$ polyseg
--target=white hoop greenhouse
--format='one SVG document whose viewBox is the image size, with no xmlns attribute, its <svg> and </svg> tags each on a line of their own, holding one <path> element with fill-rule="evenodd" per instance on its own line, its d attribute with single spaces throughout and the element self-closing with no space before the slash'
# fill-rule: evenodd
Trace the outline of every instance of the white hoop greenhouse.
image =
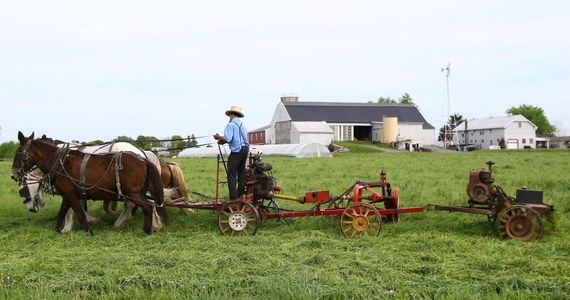
<svg viewBox="0 0 570 300">
<path fill-rule="evenodd" d="M 275 155 L 290 156 L 299 158 L 318 157 L 332 157 L 332 155 L 326 146 L 316 143 L 312 143 L 308 144 L 280 144 L 258 145 L 251 145 L 251 151 L 258 151 L 265 155 Z M 179 153 L 178 157 L 210 157 L 218 155 L 220 151 L 217 144 L 213 147 L 197 148 L 187 148 Z M 226 144 L 221 147 L 222 154 L 227 155 L 231 152 Z"/>
</svg>

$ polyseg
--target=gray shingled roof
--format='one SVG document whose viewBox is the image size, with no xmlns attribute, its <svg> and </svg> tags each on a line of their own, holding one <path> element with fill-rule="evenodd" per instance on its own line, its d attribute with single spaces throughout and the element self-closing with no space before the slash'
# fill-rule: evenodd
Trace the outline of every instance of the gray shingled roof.
<svg viewBox="0 0 570 300">
<path fill-rule="evenodd" d="M 398 122 L 423 123 L 423 129 L 436 129 L 426 121 L 417 108 L 409 104 L 391 104 L 369 103 L 352 103 L 330 102 L 283 102 L 290 116 L 292 121 L 325 121 L 328 123 L 364 123 L 381 122 L 384 116 L 398 118 Z"/>
</svg>

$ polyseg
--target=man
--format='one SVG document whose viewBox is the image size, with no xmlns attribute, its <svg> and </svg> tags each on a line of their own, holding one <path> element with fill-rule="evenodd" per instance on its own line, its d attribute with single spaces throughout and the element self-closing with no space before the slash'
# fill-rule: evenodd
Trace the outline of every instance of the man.
<svg viewBox="0 0 570 300">
<path fill-rule="evenodd" d="M 227 173 L 227 181 L 229 192 L 230 200 L 236 200 L 245 194 L 246 174 L 246 170 L 245 170 L 249 149 L 249 144 L 247 136 L 247 130 L 239 118 L 245 117 L 239 106 L 232 106 L 231 109 L 226 111 L 225 113 L 230 119 L 224 130 L 224 136 L 221 136 L 217 133 L 212 136 L 218 141 L 218 144 L 223 144 L 228 143 L 231 152 L 228 158 Z M 237 189 L 236 186 L 236 180 L 237 182 Z"/>
</svg>

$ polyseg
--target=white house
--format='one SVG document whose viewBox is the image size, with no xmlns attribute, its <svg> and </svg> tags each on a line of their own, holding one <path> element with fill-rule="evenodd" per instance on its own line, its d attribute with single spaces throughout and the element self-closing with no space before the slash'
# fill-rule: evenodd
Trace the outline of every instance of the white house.
<svg viewBox="0 0 570 300">
<path fill-rule="evenodd" d="M 537 126 L 521 115 L 512 115 L 508 116 L 483 118 L 476 118 L 467 120 L 459 124 L 453 131 L 456 136 L 456 140 L 461 144 L 467 145 L 468 144 L 475 145 L 482 149 L 490 149 L 498 147 L 501 139 L 505 140 L 505 146 L 510 149 L 536 148 L 535 144 L 537 140 L 536 134 Z"/>
<path fill-rule="evenodd" d="M 389 142 L 398 144 L 401 148 L 418 147 L 425 145 L 433 145 L 435 141 L 435 128 L 427 122 L 415 106 L 407 104 L 351 103 L 327 102 L 300 102 L 297 97 L 282 97 L 274 113 L 266 138 L 267 143 L 280 144 L 314 142 L 325 144 L 329 144 L 333 141 L 364 140 Z M 396 119 L 395 125 L 390 127 L 394 137 L 393 141 L 387 139 L 388 133 L 383 123 L 386 118 Z"/>
</svg>

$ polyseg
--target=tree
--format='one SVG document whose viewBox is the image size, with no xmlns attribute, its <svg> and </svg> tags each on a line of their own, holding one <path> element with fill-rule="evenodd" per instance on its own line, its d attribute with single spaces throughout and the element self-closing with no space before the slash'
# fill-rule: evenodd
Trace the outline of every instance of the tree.
<svg viewBox="0 0 570 300">
<path fill-rule="evenodd" d="M 413 101 L 411 97 L 408 93 L 406 93 L 401 97 L 399 99 L 399 103 L 404 104 L 410 104 L 416 107 L 417 107 L 415 103 Z"/>
<path fill-rule="evenodd" d="M 101 140 L 93 140 L 95 141 L 87 142 L 81 142 L 81 145 L 100 145 L 105 144 L 105 142 Z"/>
<path fill-rule="evenodd" d="M 499 145 L 501 149 L 506 149 L 506 143 L 504 137 L 502 137 L 499 142 Z"/>
<path fill-rule="evenodd" d="M 19 145 L 20 144 L 12 141 L 8 142 L 7 142 L 0 144 L 0 158 L 14 157 L 17 149 Z"/>
<path fill-rule="evenodd" d="M 538 127 L 537 130 L 537 134 L 545 136 L 553 136 L 556 131 L 556 127 L 551 124 L 548 120 L 544 113 L 543 109 L 537 106 L 523 104 L 515 108 L 514 106 L 507 109 L 506 113 L 510 115 L 522 115 Z"/>
<path fill-rule="evenodd" d="M 452 140 L 452 130 L 456 128 L 459 124 L 465 121 L 462 115 L 460 114 L 456 113 L 454 114 L 449 116 L 448 119 L 447 124 L 446 124 L 440 128 L 438 137 L 438 141 L 444 141 L 444 137 L 446 132 L 447 132 L 447 136 L 446 140 Z"/>
<path fill-rule="evenodd" d="M 410 104 L 416 107 L 418 106 L 413 102 L 413 101 L 411 96 L 407 93 L 404 93 L 398 100 L 398 101 L 395 100 L 390 97 L 379 97 L 377 101 L 376 102 L 372 101 L 368 101 L 368 103 L 386 103 L 390 104 L 391 103 Z"/>
<path fill-rule="evenodd" d="M 119 136 L 114 140 L 118 142 L 120 141 L 121 142 L 131 142 L 135 141 L 131 138 L 127 136 Z"/>
<path fill-rule="evenodd" d="M 377 101 L 376 102 L 372 101 L 368 101 L 368 103 L 397 103 L 397 101 L 389 97 L 379 97 Z"/>
<path fill-rule="evenodd" d="M 171 149 L 182 149 L 187 147 L 187 140 L 182 138 L 180 135 L 174 135 L 171 137 L 172 141 Z"/>
<path fill-rule="evenodd" d="M 188 147 L 195 147 L 199 144 L 198 143 L 194 134 L 192 134 L 191 137 L 189 137 Z"/>
</svg>

